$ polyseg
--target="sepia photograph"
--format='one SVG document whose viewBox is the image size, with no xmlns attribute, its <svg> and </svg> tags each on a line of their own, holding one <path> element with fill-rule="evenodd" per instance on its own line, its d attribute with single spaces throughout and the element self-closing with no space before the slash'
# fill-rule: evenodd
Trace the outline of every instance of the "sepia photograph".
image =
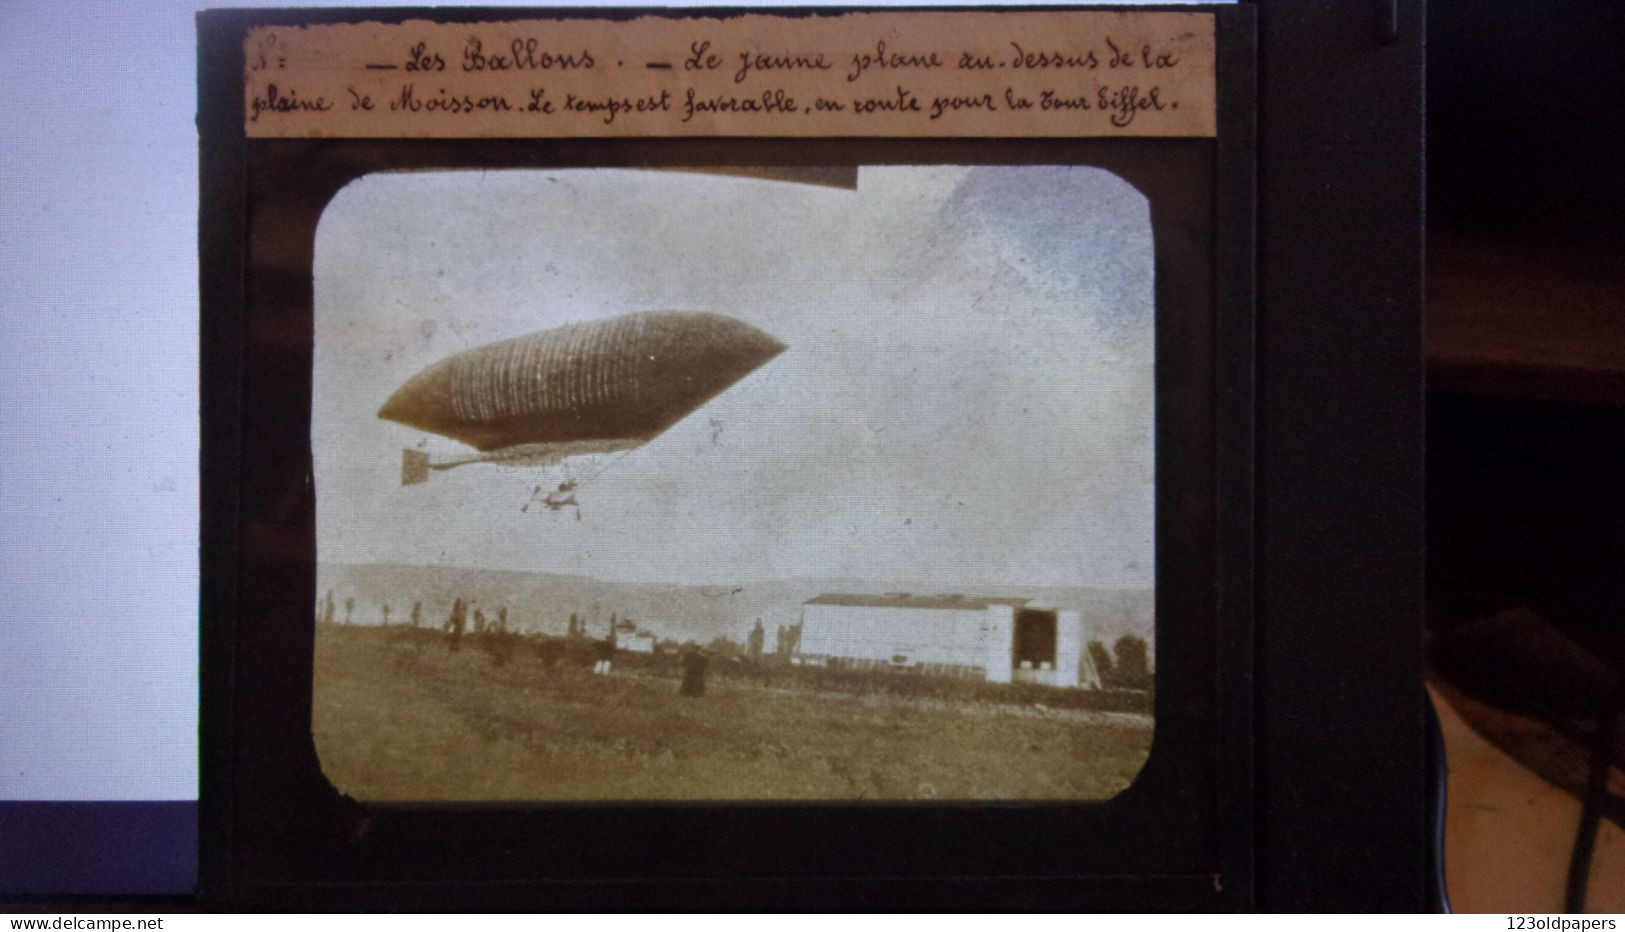
<svg viewBox="0 0 1625 932">
<path fill-rule="evenodd" d="M 354 179 L 327 204 L 316 233 L 311 431 L 318 555 L 311 730 L 324 775 L 341 793 L 368 802 L 499 801 L 1085 801 L 1110 799 L 1132 784 L 1149 754 L 1155 722 L 1155 267 L 1150 203 L 1112 171 L 1081 165 L 869 165 L 811 167 L 384 171 Z"/>
</svg>

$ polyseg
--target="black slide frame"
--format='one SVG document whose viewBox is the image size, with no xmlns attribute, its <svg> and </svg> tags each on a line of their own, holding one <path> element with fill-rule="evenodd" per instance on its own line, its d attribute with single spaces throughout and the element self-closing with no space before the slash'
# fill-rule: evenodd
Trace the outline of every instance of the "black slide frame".
<svg viewBox="0 0 1625 932">
<path fill-rule="evenodd" d="M 1219 22 L 1219 140 L 925 141 L 246 141 L 242 135 L 242 34 L 250 24 L 410 18 L 407 10 L 214 12 L 200 16 L 204 578 L 202 847 L 205 892 L 226 905 L 509 908 L 747 907 L 794 908 L 1424 909 L 1427 871 L 1420 649 L 1421 5 L 1323 1 L 1214 7 Z M 310 277 L 264 261 L 266 243 L 305 245 L 323 204 L 346 180 L 380 167 L 706 163 L 1083 162 L 1117 170 L 1152 199 L 1158 242 L 1158 622 L 1160 673 L 1157 748 L 1142 780 L 1113 803 L 1065 806 L 485 807 L 356 807 L 326 787 L 308 750 L 309 635 L 297 632 L 314 603 L 314 538 L 308 475 Z M 507 9 L 435 11 L 434 18 L 470 21 L 529 15 Z M 548 836 L 602 839 L 565 859 Z M 1188 646 L 1176 648 L 1164 617 L 1185 620 Z M 629 15 L 629 11 L 547 10 L 536 15 Z M 1205 313 L 1169 314 L 1172 300 Z"/>
</svg>

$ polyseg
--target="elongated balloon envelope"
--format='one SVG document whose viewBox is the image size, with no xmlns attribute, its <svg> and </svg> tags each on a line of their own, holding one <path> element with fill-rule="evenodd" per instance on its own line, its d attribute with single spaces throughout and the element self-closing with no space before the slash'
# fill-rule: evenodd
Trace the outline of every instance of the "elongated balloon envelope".
<svg viewBox="0 0 1625 932">
<path fill-rule="evenodd" d="M 487 454 L 477 460 L 554 461 L 573 455 L 628 449 L 649 441 L 785 350 L 785 345 L 755 327 L 725 315 L 695 312 L 648 312 L 556 328 L 471 349 L 439 361 L 409 379 L 381 408 L 379 417 L 461 441 Z M 403 463 L 403 482 L 422 481 L 429 467 L 425 455 L 409 453 Z"/>
</svg>

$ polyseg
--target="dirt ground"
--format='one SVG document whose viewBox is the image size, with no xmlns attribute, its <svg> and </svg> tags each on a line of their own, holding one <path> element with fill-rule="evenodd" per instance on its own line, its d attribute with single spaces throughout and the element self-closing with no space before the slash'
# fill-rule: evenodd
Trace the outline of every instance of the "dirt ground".
<svg viewBox="0 0 1625 932">
<path fill-rule="evenodd" d="M 452 653 L 443 635 L 423 629 L 318 626 L 312 730 L 326 776 L 345 794 L 371 801 L 484 800 L 968 800 L 1107 799 L 1130 784 L 1149 752 L 1153 722 L 1147 713 L 1075 707 L 1093 701 L 1076 690 L 988 686 L 944 691 L 929 682 L 911 694 L 897 674 L 809 678 L 765 665 L 713 664 L 704 697 L 680 698 L 674 665 L 624 655 L 609 676 L 598 676 L 573 653 L 549 668 L 534 642 L 514 636 L 501 649 L 469 637 Z"/>
</svg>

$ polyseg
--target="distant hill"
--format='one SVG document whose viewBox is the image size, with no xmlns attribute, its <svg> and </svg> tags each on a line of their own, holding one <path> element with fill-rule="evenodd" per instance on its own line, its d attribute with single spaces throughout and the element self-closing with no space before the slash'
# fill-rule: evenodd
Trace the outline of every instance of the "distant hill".
<svg viewBox="0 0 1625 932">
<path fill-rule="evenodd" d="M 493 617 L 500 607 L 508 608 L 510 629 L 563 635 L 572 612 L 587 620 L 589 633 L 603 634 L 612 612 L 665 639 L 707 641 L 721 635 L 741 642 L 758 617 L 762 619 L 771 639 L 778 625 L 798 623 L 804 601 L 825 593 L 879 594 L 889 592 L 942 593 L 940 587 L 911 589 L 903 585 L 841 579 L 789 579 L 738 587 L 615 582 L 582 576 L 436 566 L 323 563 L 318 570 L 318 601 L 331 589 L 342 622 L 345 599 L 354 598 L 353 624 L 381 624 L 383 605 L 391 607 L 391 622 L 408 622 L 414 601 L 421 601 L 423 625 L 437 627 L 445 621 L 454 599 L 463 598 Z M 1090 639 L 1111 643 L 1125 633 L 1152 639 L 1154 607 L 1150 591 L 1062 587 L 1016 587 L 994 591 L 977 586 L 961 594 L 1024 597 L 1044 606 L 1081 611 Z"/>
</svg>

